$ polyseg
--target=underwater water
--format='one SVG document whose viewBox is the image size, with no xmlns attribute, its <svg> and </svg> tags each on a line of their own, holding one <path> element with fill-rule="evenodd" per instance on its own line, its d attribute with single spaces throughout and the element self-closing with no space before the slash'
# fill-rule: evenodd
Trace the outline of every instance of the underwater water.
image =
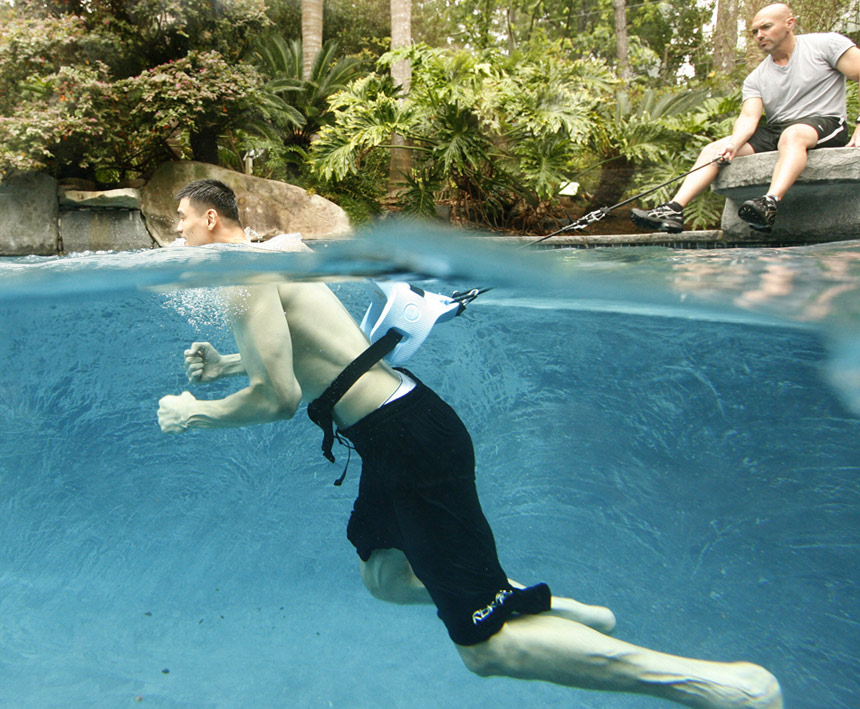
<svg viewBox="0 0 860 709">
<path fill-rule="evenodd" d="M 788 708 L 834 709 L 860 706 L 860 394 L 860 242 L 775 250 L 676 251 L 659 248 L 581 251 L 516 251 L 420 233 L 323 248 L 317 255 L 244 253 L 198 249 L 0 260 L 0 707 L 659 707 L 662 700 L 472 675 L 464 668 L 432 606 L 393 606 L 373 599 L 363 587 L 345 529 L 361 470 L 354 458 L 343 487 L 335 487 L 346 453 L 332 466 L 319 453 L 320 433 L 301 410 L 292 422 L 163 436 L 154 416 L 159 397 L 186 389 L 182 352 L 193 340 L 208 340 L 226 352 L 234 349 L 209 286 L 290 278 L 326 278 L 359 320 L 371 293 L 363 276 L 407 278 L 432 291 L 493 286 L 458 318 L 439 326 L 408 366 L 454 406 L 475 439 L 479 492 L 507 573 L 523 583 L 548 582 L 555 593 L 611 607 L 618 618 L 616 637 L 667 652 L 716 660 L 749 660 L 765 666 L 780 679 Z M 200 397 L 225 395 L 239 380 L 190 387 Z"/>
</svg>

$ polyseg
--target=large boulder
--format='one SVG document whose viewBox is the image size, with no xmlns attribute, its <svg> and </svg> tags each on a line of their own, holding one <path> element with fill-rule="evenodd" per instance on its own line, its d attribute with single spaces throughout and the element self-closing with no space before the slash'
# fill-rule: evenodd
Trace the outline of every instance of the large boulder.
<svg viewBox="0 0 860 709">
<path fill-rule="evenodd" d="M 56 254 L 58 250 L 58 211 L 57 184 L 55 179 L 43 173 L 26 173 L 7 178 L 0 183 L 0 256 L 35 255 L 49 255 Z"/>
<path fill-rule="evenodd" d="M 243 227 L 251 229 L 261 237 L 266 238 L 281 233 L 301 232 L 303 239 L 331 239 L 351 235 L 350 219 L 343 210 L 332 202 L 293 185 L 247 175 L 209 164 L 194 162 L 169 162 L 159 167 L 141 192 L 141 210 L 145 218 L 147 228 L 157 242 L 164 247 L 177 237 L 176 228 L 177 222 L 175 194 L 185 185 L 193 181 L 207 178 L 220 180 L 233 189 L 237 197 L 240 217 Z"/>
</svg>

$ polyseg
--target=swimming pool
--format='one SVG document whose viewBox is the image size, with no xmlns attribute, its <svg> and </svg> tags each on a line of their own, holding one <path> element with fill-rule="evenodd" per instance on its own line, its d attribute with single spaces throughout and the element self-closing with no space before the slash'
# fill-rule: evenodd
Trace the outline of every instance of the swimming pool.
<svg viewBox="0 0 860 709">
<path fill-rule="evenodd" d="M 379 235 L 371 246 L 331 246 L 317 255 L 156 252 L 0 261 L 0 696 L 1 706 L 313 707 L 549 706 L 568 707 L 658 707 L 658 700 L 471 675 L 462 665 L 432 607 L 398 607 L 375 601 L 364 589 L 344 530 L 360 473 L 355 460 L 342 488 L 331 485 L 343 468 L 319 455 L 319 432 L 301 412 L 293 422 L 172 437 L 161 435 L 154 416 L 158 397 L 185 389 L 181 351 L 198 338 L 233 349 L 205 285 L 288 276 L 337 278 L 335 289 L 358 318 L 369 299 L 366 283 L 339 277 L 402 273 L 433 290 L 493 285 L 459 318 L 439 326 L 409 366 L 455 406 L 476 440 L 479 490 L 507 571 L 522 582 L 547 581 L 556 592 L 612 607 L 618 618 L 617 637 L 657 649 L 708 659 L 754 661 L 773 671 L 782 683 L 788 707 L 854 707 L 860 699 L 860 599 L 856 590 L 860 557 L 860 418 L 857 344 L 860 339 L 860 243 L 794 249 L 684 252 L 659 248 L 529 253 L 419 235 Z M 235 381 L 206 388 L 221 396 Z"/>
</svg>

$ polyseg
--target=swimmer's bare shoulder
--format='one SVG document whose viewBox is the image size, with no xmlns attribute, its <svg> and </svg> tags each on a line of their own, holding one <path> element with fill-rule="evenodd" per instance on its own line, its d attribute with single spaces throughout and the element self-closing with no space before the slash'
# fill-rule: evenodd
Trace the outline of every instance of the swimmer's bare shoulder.
<svg viewBox="0 0 860 709">
<path fill-rule="evenodd" d="M 283 310 L 292 331 L 297 334 L 317 340 L 337 339 L 342 342 L 344 347 L 354 359 L 369 343 L 346 308 L 328 286 L 322 283 L 286 283 L 278 286 L 278 292 Z"/>
</svg>

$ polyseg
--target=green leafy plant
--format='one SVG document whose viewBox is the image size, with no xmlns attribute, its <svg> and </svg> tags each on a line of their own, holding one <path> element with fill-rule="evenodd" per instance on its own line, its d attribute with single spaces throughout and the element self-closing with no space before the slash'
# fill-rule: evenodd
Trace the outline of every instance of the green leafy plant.
<svg viewBox="0 0 860 709">
<path fill-rule="evenodd" d="M 313 169 L 324 178 L 338 178 L 357 173 L 370 152 L 390 150 L 391 134 L 403 135 L 415 156 L 413 174 L 407 177 L 406 188 L 401 194 L 401 206 L 408 211 L 430 214 L 430 195 L 451 205 L 453 218 L 501 227 L 525 227 L 541 219 L 571 169 L 582 134 L 587 131 L 592 107 L 613 81 L 610 72 L 597 62 L 569 62 L 559 53 L 544 52 L 507 57 L 494 53 L 440 50 L 418 45 L 384 55 L 377 64 L 377 73 L 362 78 L 331 98 L 337 122 L 320 130 L 320 140 L 313 144 L 310 154 Z M 399 96 L 384 76 L 392 63 L 406 57 L 412 64 L 412 82 L 408 96 Z"/>
<path fill-rule="evenodd" d="M 631 183 L 631 191 L 645 190 L 650 185 L 662 183 L 689 170 L 696 160 L 701 149 L 710 142 L 730 133 L 735 119 L 740 109 L 740 91 L 735 91 L 727 96 L 702 96 L 700 91 L 677 94 L 683 102 L 693 101 L 684 111 L 664 117 L 662 121 L 673 136 L 657 159 L 644 162 L 643 168 L 638 171 Z M 725 198 L 708 190 L 685 207 L 685 219 L 688 226 L 695 229 L 718 226 Z M 668 201 L 677 189 L 679 183 L 674 183 L 653 193 L 644 199 L 644 204 L 651 206 Z"/>
<path fill-rule="evenodd" d="M 249 58 L 266 78 L 260 89 L 256 106 L 258 113 L 246 122 L 242 132 L 243 142 L 271 170 L 285 179 L 305 181 L 304 165 L 311 142 L 322 127 L 331 123 L 335 117 L 328 103 L 331 95 L 345 88 L 348 83 L 362 73 L 365 63 L 358 58 L 339 56 L 337 42 L 327 41 L 315 58 L 309 76 L 303 77 L 303 57 L 301 40 L 288 41 L 279 35 L 271 34 L 259 40 Z"/>
<path fill-rule="evenodd" d="M 213 12 L 210 4 L 201 0 L 178 3 L 171 0 L 142 0 L 125 4 L 96 1 L 80 3 L 47 0 L 43 3 L 25 2 L 3 12 L 3 31 L 0 35 L 0 175 L 16 170 L 43 170 L 60 177 L 72 175 L 110 181 L 147 173 L 163 160 L 190 157 L 217 162 L 219 135 L 244 122 L 262 100 L 258 90 L 262 80 L 253 67 L 238 62 L 248 37 L 266 23 L 262 0 L 238 0 Z"/>
</svg>

